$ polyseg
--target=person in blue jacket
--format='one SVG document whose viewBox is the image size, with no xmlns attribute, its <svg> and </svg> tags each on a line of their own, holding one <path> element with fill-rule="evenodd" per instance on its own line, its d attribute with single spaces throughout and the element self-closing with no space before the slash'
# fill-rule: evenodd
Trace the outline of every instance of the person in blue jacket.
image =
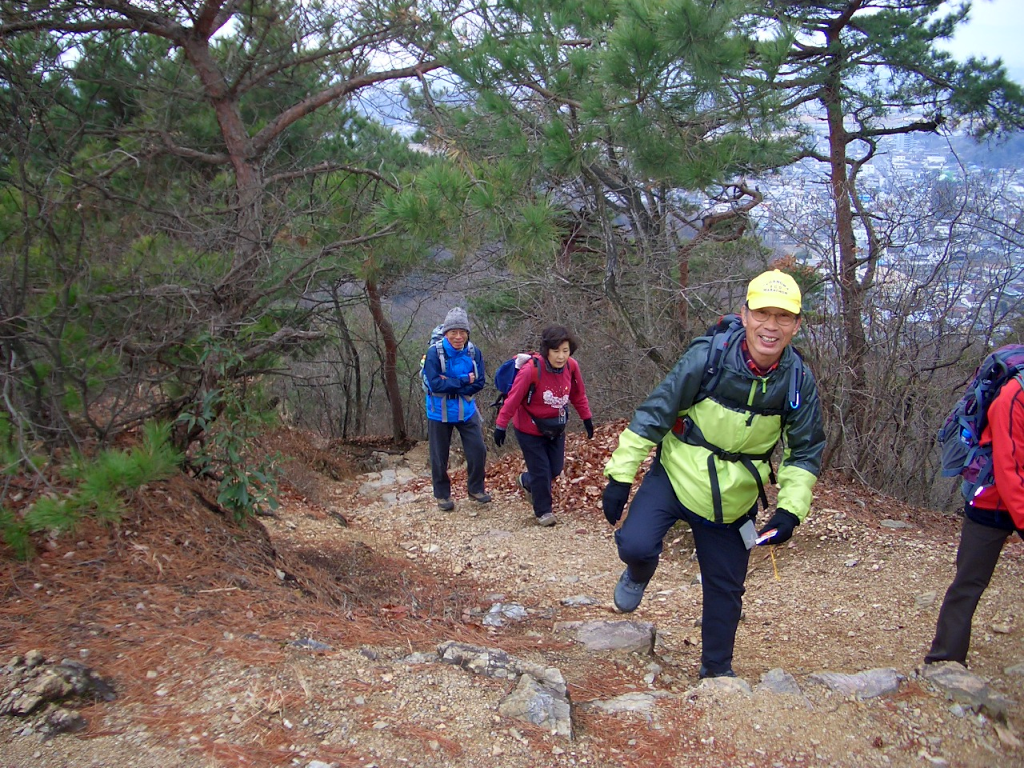
<svg viewBox="0 0 1024 768">
<path fill-rule="evenodd" d="M 427 388 L 426 399 L 429 451 L 433 491 L 439 510 L 448 511 L 455 509 L 451 496 L 451 482 L 448 471 L 452 431 L 459 430 L 467 466 L 468 497 L 479 503 L 489 503 L 491 499 L 484 486 L 486 454 L 481 418 L 473 398 L 486 384 L 483 356 L 478 348 L 469 341 L 470 327 L 466 311 L 458 306 L 448 312 L 442 326 L 443 338 L 428 348 L 423 366 L 423 375 Z"/>
</svg>

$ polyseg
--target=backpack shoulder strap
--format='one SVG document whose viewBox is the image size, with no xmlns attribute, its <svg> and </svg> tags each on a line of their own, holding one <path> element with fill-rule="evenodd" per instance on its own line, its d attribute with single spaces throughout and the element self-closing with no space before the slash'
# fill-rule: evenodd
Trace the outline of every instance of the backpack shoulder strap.
<svg viewBox="0 0 1024 768">
<path fill-rule="evenodd" d="M 443 344 L 443 339 L 439 339 L 434 345 L 438 356 L 441 374 L 446 374 L 446 357 Z"/>
<path fill-rule="evenodd" d="M 704 373 L 699 393 L 696 399 L 701 400 L 709 396 L 714 390 L 721 376 L 723 359 L 727 350 L 743 330 L 742 325 L 736 326 L 733 322 L 723 326 L 710 329 L 710 341 Z"/>
<path fill-rule="evenodd" d="M 576 360 L 570 356 L 568 359 L 568 364 L 570 368 L 571 382 L 571 386 L 577 385 L 579 380 L 579 366 Z"/>
<path fill-rule="evenodd" d="M 536 354 L 531 354 L 531 362 L 533 370 L 533 379 L 528 390 L 526 399 L 526 403 L 530 404 L 533 396 L 539 386 L 541 373 L 540 369 L 541 361 L 540 355 Z"/>
<path fill-rule="evenodd" d="M 802 356 L 796 348 L 791 346 L 794 356 L 794 362 L 791 368 L 787 402 L 789 411 L 795 410 L 799 408 L 801 403 L 801 388 L 805 374 L 805 369 L 803 363 Z"/>
<path fill-rule="evenodd" d="M 722 373 L 722 362 L 727 351 L 741 334 L 745 332 L 743 326 L 731 321 L 728 325 L 711 329 L 709 346 L 703 379 L 697 399 L 701 400 L 713 393 Z M 801 405 L 801 395 L 800 390 L 805 374 L 802 356 L 795 347 L 790 347 L 794 354 L 794 362 L 790 370 L 787 404 L 789 411 L 796 410 Z"/>
</svg>

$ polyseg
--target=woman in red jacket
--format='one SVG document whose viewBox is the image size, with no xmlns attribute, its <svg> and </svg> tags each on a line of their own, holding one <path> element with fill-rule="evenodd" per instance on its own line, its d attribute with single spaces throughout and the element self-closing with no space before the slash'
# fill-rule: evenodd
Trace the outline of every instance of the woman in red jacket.
<svg viewBox="0 0 1024 768">
<path fill-rule="evenodd" d="M 1006 540 L 1016 531 L 1024 538 L 1024 383 L 1017 377 L 1004 384 L 987 410 L 987 421 L 980 439 L 982 445 L 991 443 L 994 483 L 980 489 L 965 505 L 965 514 L 956 561 L 956 575 L 946 593 L 939 613 L 934 639 L 925 660 L 927 664 L 955 660 L 966 667 L 974 613 L 981 597 L 989 583 Z"/>
<path fill-rule="evenodd" d="M 536 521 L 540 526 L 552 526 L 556 521 L 552 508 L 551 486 L 555 478 L 561 474 L 564 466 L 565 428 L 570 403 L 582 419 L 589 439 L 594 431 L 592 416 L 579 366 L 571 356 L 577 348 L 577 341 L 564 326 L 553 325 L 545 328 L 541 336 L 541 353 L 524 361 L 498 414 L 494 431 L 494 443 L 500 447 L 504 442 L 508 423 L 512 422 L 528 471 L 519 475 L 518 482 L 532 504 Z"/>
</svg>

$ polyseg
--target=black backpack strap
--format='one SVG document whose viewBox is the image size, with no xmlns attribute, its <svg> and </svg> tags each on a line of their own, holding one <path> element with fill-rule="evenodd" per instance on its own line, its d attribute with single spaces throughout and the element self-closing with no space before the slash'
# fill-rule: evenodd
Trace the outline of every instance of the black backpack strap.
<svg viewBox="0 0 1024 768">
<path fill-rule="evenodd" d="M 733 321 L 727 321 L 724 316 L 719 324 L 710 329 L 710 340 L 705 369 L 700 389 L 694 402 L 704 399 L 713 392 L 721 376 L 725 354 L 737 336 L 744 331 L 742 325 L 738 325 Z"/>
<path fill-rule="evenodd" d="M 715 523 L 723 523 L 723 511 L 721 490 L 715 465 L 715 458 L 725 461 L 737 462 L 743 465 L 751 474 L 757 483 L 759 501 L 766 510 L 769 505 L 762 479 L 754 462 L 769 462 L 770 482 L 775 483 L 775 473 L 769 461 L 775 447 L 765 453 L 759 454 L 738 453 L 726 451 L 707 441 L 697 426 L 690 417 L 686 416 L 678 421 L 673 431 L 677 438 L 688 444 L 704 448 L 709 451 L 707 463 L 711 486 Z"/>
<path fill-rule="evenodd" d="M 799 408 L 801 403 L 801 386 L 805 375 L 805 371 L 800 353 L 794 347 L 793 351 L 795 356 L 794 364 L 791 366 L 788 396 L 788 410 L 795 410 Z"/>
</svg>

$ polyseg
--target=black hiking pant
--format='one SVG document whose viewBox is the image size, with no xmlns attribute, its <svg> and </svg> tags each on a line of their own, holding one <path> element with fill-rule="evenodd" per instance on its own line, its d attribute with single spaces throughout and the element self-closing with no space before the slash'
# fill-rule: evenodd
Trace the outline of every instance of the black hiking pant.
<svg viewBox="0 0 1024 768">
<path fill-rule="evenodd" d="M 970 643 L 973 615 L 984 591 L 988 586 L 1006 540 L 1014 531 L 983 525 L 965 516 L 956 561 L 956 574 L 945 595 L 938 617 L 935 636 L 924 662 L 955 661 L 965 666 Z"/>
<path fill-rule="evenodd" d="M 457 430 L 461 439 L 467 466 L 467 486 L 470 494 L 481 494 L 485 492 L 484 484 L 485 474 L 486 452 L 479 411 L 476 411 L 470 419 L 462 422 L 444 422 L 431 420 L 427 421 L 430 460 L 433 494 L 436 499 L 449 499 L 451 495 L 451 482 L 448 472 L 451 441 L 453 430 Z"/>
<path fill-rule="evenodd" d="M 737 629 L 741 614 L 749 556 L 739 531 L 748 515 L 731 524 L 715 523 L 687 509 L 678 501 L 667 474 L 657 458 L 644 478 L 630 505 L 625 521 L 615 535 L 620 559 L 626 564 L 632 581 L 647 582 L 652 578 L 658 565 L 665 535 L 676 521 L 685 521 L 692 529 L 702 582 L 702 639 L 701 662 L 709 674 L 718 675 L 731 670 Z M 756 503 L 750 514 L 756 514 Z"/>
<path fill-rule="evenodd" d="M 539 517 L 552 512 L 552 482 L 562 473 L 564 466 L 565 442 L 564 431 L 554 439 L 530 434 L 515 429 L 516 438 L 522 451 L 527 469 L 524 480 L 532 495 L 534 516 Z"/>
</svg>

